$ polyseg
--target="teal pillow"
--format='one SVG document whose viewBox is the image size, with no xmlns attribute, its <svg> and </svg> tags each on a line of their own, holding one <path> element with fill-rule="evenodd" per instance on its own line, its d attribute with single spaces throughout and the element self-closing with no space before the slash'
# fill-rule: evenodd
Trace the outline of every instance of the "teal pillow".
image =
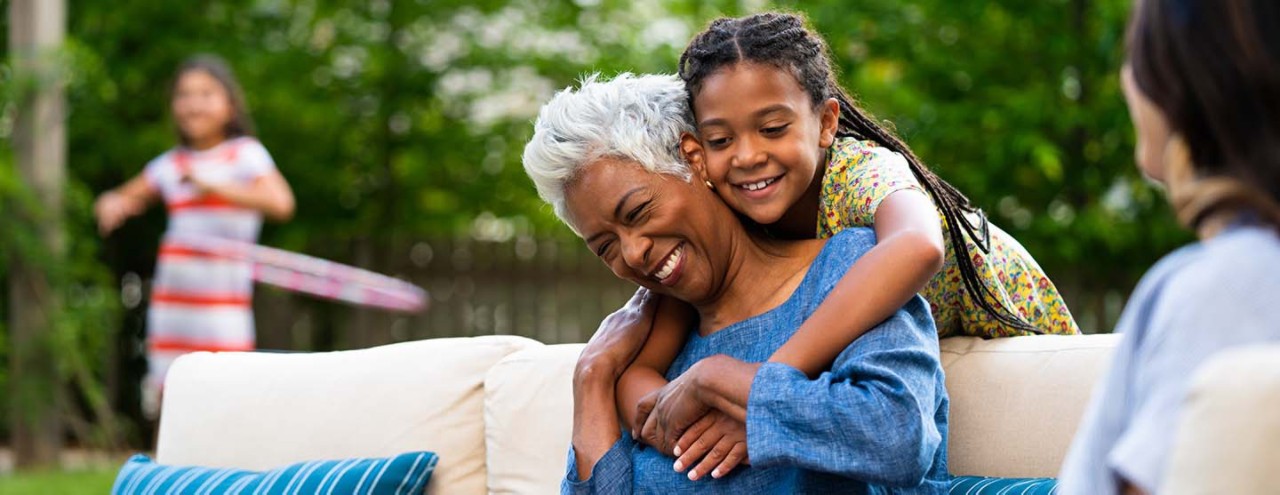
<svg viewBox="0 0 1280 495">
<path fill-rule="evenodd" d="M 312 493 L 393 495 L 421 495 L 438 459 L 435 453 L 427 452 L 413 452 L 386 458 L 364 458 L 302 462 L 263 472 L 250 471 L 240 469 L 158 465 L 145 455 L 135 455 L 126 462 L 118 475 L 111 491 L 111 495 L 154 494 L 177 495 L 190 494 L 252 493 L 259 494 Z"/>
<path fill-rule="evenodd" d="M 950 487 L 949 493 L 953 495 L 1052 495 L 1056 493 L 1056 479 L 1050 478 L 996 478 L 963 476 L 953 478 Z"/>
</svg>

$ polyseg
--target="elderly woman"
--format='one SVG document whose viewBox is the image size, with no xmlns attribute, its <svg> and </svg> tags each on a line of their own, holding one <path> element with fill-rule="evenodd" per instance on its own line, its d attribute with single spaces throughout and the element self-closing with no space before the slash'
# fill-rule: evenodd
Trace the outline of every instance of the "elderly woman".
<svg viewBox="0 0 1280 495">
<path fill-rule="evenodd" d="M 749 232 L 723 202 L 703 184 L 694 182 L 679 149 L 681 136 L 694 131 L 682 84 L 674 76 L 621 76 L 608 82 L 588 78 L 577 91 L 564 90 L 542 109 L 524 156 L 524 165 L 543 199 L 620 278 L 692 305 L 700 321 L 666 374 L 673 399 L 659 404 L 653 414 L 705 415 L 728 435 L 743 435 L 750 465 L 714 479 L 695 481 L 673 469 L 671 458 L 624 435 L 615 410 L 615 373 L 600 370 L 620 370 L 634 358 L 641 342 L 597 339 L 584 351 L 574 378 L 574 432 L 564 489 L 566 493 L 650 493 L 701 489 L 729 493 L 859 493 L 890 486 L 902 493 L 944 493 L 947 487 L 946 456 L 947 402 L 935 331 L 926 303 L 918 297 L 843 351 L 830 370 L 813 379 L 785 364 L 764 362 L 818 306 L 848 267 L 875 243 L 872 231 L 854 229 L 825 240 L 780 241 Z"/>
</svg>

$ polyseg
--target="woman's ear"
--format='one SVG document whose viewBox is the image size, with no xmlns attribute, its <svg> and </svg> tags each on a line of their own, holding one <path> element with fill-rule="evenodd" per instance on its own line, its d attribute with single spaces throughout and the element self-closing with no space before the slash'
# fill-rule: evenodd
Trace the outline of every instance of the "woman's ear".
<svg viewBox="0 0 1280 495">
<path fill-rule="evenodd" d="M 696 136 L 686 132 L 681 135 L 680 148 L 683 156 L 699 180 L 705 181 L 709 179 L 706 169 L 705 154 L 701 143 Z"/>
<path fill-rule="evenodd" d="M 825 101 L 821 107 L 820 124 L 820 147 L 824 148 L 828 148 L 834 144 L 834 140 L 839 126 L 840 107 L 838 101 L 834 98 L 830 98 Z"/>
</svg>

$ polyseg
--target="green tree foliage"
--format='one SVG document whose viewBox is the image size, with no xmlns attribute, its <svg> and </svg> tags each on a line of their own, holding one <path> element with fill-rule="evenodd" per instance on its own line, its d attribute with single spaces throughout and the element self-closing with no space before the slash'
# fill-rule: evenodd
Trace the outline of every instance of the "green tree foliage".
<svg viewBox="0 0 1280 495">
<path fill-rule="evenodd" d="M 112 285 L 98 271 L 150 273 L 165 216 L 159 207 L 101 242 L 88 215 L 91 197 L 138 174 L 146 162 L 176 143 L 167 100 L 174 69 L 189 55 L 208 51 L 225 57 L 237 71 L 262 139 L 298 195 L 298 216 L 289 224 L 266 227 L 262 242 L 345 262 L 374 267 L 410 239 L 468 232 L 479 219 L 502 219 L 525 234 L 571 236 L 542 205 L 518 164 L 537 106 L 586 72 L 671 72 L 686 42 L 712 18 L 770 8 L 765 2 L 505 0 L 226 0 L 195 2 L 69 0 L 67 66 L 69 114 L 69 266 L 62 290 L 77 291 L 102 309 L 67 316 L 108 336 L 119 327 Z M 1083 327 L 1108 332 L 1118 305 L 1138 276 L 1158 257 L 1190 237 L 1174 225 L 1160 193 L 1142 180 L 1132 165 L 1132 135 L 1117 83 L 1129 0 L 806 0 L 787 0 L 780 7 L 805 13 L 833 48 L 842 82 L 875 114 L 893 123 L 924 161 L 968 194 L 993 220 L 1021 240 L 1065 291 Z M 22 196 L 7 147 L 0 150 L 0 249 L 12 251 L 26 241 L 14 204 Z M 83 329 L 68 340 L 91 356 L 103 356 L 110 344 L 89 340 Z M 0 99 L 0 139 L 7 140 L 13 113 Z M 5 96 L 16 87 L 8 70 L 0 74 Z"/>
<path fill-rule="evenodd" d="M 1020 240 L 1064 290 L 1081 325 L 1089 331 L 1108 331 L 1114 322 L 1116 304 L 1157 257 L 1191 238 L 1176 226 L 1162 194 L 1144 181 L 1132 163 L 1133 137 L 1117 78 L 1122 61 L 1125 25 L 1130 4 L 1128 0 L 1070 0 L 977 2 L 946 0 L 862 0 L 854 2 L 834 1 L 787 2 L 787 7 L 805 13 L 828 40 L 842 70 L 841 79 L 869 110 L 893 124 L 922 160 L 988 212 L 992 220 Z"/>
<path fill-rule="evenodd" d="M 232 0 L 194 5 L 102 2 L 71 2 L 71 33 L 99 54 L 99 69 L 86 91 L 73 99 L 76 117 L 72 127 L 72 169 L 98 190 L 137 174 L 145 162 L 174 143 L 166 98 L 175 66 L 191 53 L 214 52 L 230 60 L 245 88 L 261 137 L 298 194 L 298 219 L 269 233 L 268 242 L 297 249 L 327 250 L 333 240 L 393 238 L 465 229 L 482 211 L 501 216 L 528 216 L 550 225 L 519 166 L 519 154 L 538 106 L 552 93 L 588 71 L 672 71 L 676 54 L 691 33 L 692 22 L 664 7 L 626 2 L 386 1 L 358 2 Z M 155 239 L 151 232 L 126 231 L 112 241 L 132 245 L 135 239 Z M 328 255 L 341 257 L 348 246 L 336 246 Z"/>
<path fill-rule="evenodd" d="M 64 68 L 52 74 L 38 75 L 16 71 L 7 63 L 0 66 L 0 213 L 0 277 L 5 283 L 0 286 L 0 310 L 10 304 L 8 264 L 17 259 L 46 275 L 52 293 L 41 296 L 60 301 L 61 313 L 52 318 L 53 326 L 29 344 L 51 350 L 34 354 L 53 356 L 53 376 L 34 376 L 38 383 L 27 382 L 18 387 L 8 381 L 9 357 L 12 345 L 8 336 L 8 312 L 0 311 L 0 389 L 6 392 L 0 399 L 0 432 L 7 431 L 12 414 L 51 414 L 49 405 L 42 402 L 49 394 L 32 392 L 54 389 L 75 399 L 61 402 L 77 404 L 77 411 L 57 411 L 81 441 L 100 446 L 116 446 L 121 439 L 120 426 L 105 394 L 107 352 L 112 333 L 106 330 L 115 322 L 118 309 L 109 271 L 98 259 L 98 240 L 90 235 L 92 194 L 82 182 L 74 181 L 68 184 L 64 194 L 63 253 L 51 253 L 35 227 L 52 219 L 18 173 L 9 136 L 13 131 L 18 102 L 28 100 L 41 86 L 59 83 L 79 85 L 70 68 L 78 65 L 84 53 L 73 43 L 60 52 L 46 55 L 58 59 L 57 66 Z"/>
</svg>

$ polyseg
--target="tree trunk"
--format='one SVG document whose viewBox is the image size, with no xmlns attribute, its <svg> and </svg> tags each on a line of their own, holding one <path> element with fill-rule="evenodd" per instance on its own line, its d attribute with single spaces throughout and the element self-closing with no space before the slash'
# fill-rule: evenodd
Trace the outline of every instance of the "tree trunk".
<svg viewBox="0 0 1280 495">
<path fill-rule="evenodd" d="M 59 302 L 44 266 L 58 266 L 64 243 L 62 237 L 62 194 L 65 177 L 65 155 L 64 102 L 56 55 L 60 49 L 65 31 L 65 0 L 14 0 L 10 5 L 10 47 L 19 89 L 13 139 L 17 167 L 26 187 L 38 200 L 38 209 L 28 219 L 42 245 L 42 254 L 19 250 L 10 261 L 11 397 L 13 439 L 16 465 L 21 468 L 53 466 L 58 460 L 62 433 L 59 382 L 51 345 Z M 48 256 L 46 265 L 30 256 Z"/>
</svg>

